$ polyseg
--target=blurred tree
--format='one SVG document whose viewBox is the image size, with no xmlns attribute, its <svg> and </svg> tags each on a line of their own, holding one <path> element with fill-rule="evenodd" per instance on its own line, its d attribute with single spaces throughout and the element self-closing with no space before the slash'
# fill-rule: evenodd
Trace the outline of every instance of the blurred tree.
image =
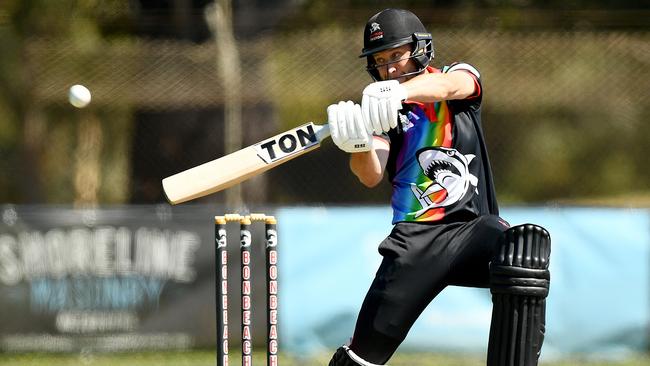
<svg viewBox="0 0 650 366">
<path fill-rule="evenodd" d="M 420 16 L 424 23 L 434 28 L 452 26 L 464 29 L 473 28 L 514 29 L 518 30 L 561 29 L 647 29 L 647 19 L 650 15 L 647 1 L 635 0 L 614 1 L 582 0 L 565 1 L 561 0 L 544 1 L 540 0 L 482 0 L 478 1 L 462 0 L 435 1 L 419 0 L 381 0 L 377 1 L 363 0 L 352 0 L 331 2 L 326 0 L 305 0 L 300 11 L 293 14 L 284 24 L 284 29 L 288 32 L 297 27 L 309 29 L 323 25 L 334 24 L 361 27 L 371 14 L 388 7 L 410 9 Z"/>
<path fill-rule="evenodd" d="M 502 200 L 508 203 L 539 202 L 587 197 L 602 197 L 648 191 L 650 171 L 645 168 L 649 133 L 647 87 L 649 10 L 645 1 L 541 1 L 537 0 L 429 1 L 233 0 L 235 37 L 242 52 L 242 71 L 256 95 L 246 100 L 241 123 L 246 145 L 307 120 L 323 123 L 325 105 L 339 99 L 355 99 L 368 78 L 356 53 L 361 47 L 360 32 L 368 16 L 383 7 L 407 7 L 418 13 L 432 30 L 438 50 L 435 65 L 457 60 L 479 61 L 490 100 L 485 105 L 486 132 Z M 206 47 L 210 33 L 204 19 L 204 8 L 211 0 L 1 0 L 0 5 L 0 167 L 0 202 L 31 203 L 69 203 L 80 197 L 102 203 L 148 203 L 164 201 L 159 179 L 222 154 L 223 108 L 217 101 L 222 92 L 211 83 L 200 95 L 213 102 L 207 107 L 179 104 L 153 106 L 136 93 L 146 89 L 148 98 L 177 89 L 198 89 L 182 79 L 197 75 L 210 79 L 213 68 L 197 69 L 213 49 Z M 385 202 L 387 184 L 374 191 L 363 190 L 347 172 L 347 158 L 327 143 L 321 151 L 268 173 L 271 203 L 338 202 Z M 95 79 L 104 92 L 82 114 L 65 103 L 65 85 L 84 78 Z M 264 190 L 252 184 L 246 188 L 251 198 Z M 39 99 L 43 89 L 49 89 L 49 100 Z M 206 202 L 224 201 L 219 193 Z M 265 100 L 251 100 L 264 93 Z"/>
<path fill-rule="evenodd" d="M 0 56 L 0 105 L 5 112 L 0 118 L 5 136 L 11 134 L 11 138 L 0 140 L 0 150 L 9 152 L 4 164 L 8 164 L 9 179 L 0 179 L 0 199 L 5 202 L 38 203 L 61 199 L 70 202 L 74 197 L 57 197 L 53 183 L 59 180 L 61 176 L 70 175 L 71 171 L 60 166 L 55 170 L 48 170 L 47 161 L 59 152 L 59 163 L 66 160 L 67 154 L 64 149 L 54 150 L 50 148 L 58 142 L 49 140 L 54 128 L 65 129 L 61 124 L 48 122 L 49 106 L 40 104 L 35 95 L 36 89 L 42 87 L 33 77 L 33 69 L 27 54 L 27 45 L 30 39 L 48 39 L 54 42 L 65 42 L 81 49 L 91 50 L 96 48 L 104 37 L 122 35 L 128 32 L 129 4 L 128 0 L 105 0 L 99 4 L 93 0 L 61 0 L 57 1 L 37 0 L 8 0 L 2 2 L 0 10 L 0 36 L 3 51 Z M 83 170 L 87 168 L 82 160 L 75 168 Z M 86 135 L 80 133 L 79 138 Z M 79 140 L 75 143 L 84 143 Z"/>
</svg>

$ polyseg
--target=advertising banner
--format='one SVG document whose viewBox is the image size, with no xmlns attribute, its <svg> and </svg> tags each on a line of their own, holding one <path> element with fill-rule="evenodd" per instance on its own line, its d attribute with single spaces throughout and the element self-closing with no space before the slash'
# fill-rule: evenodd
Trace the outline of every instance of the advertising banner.
<svg viewBox="0 0 650 366">
<path fill-rule="evenodd" d="M 576 354 L 587 354 L 591 356 L 616 357 L 635 352 L 645 352 L 650 341 L 650 212 L 645 209 L 523 207 L 504 207 L 500 215 L 512 225 L 534 223 L 544 226 L 550 233 L 552 242 L 550 265 L 551 277 L 546 316 L 546 334 L 542 355 L 545 359 Z M 391 212 L 389 207 L 368 207 L 290 208 L 278 209 L 277 213 L 282 223 L 278 234 L 282 243 L 281 280 L 282 337 L 285 348 L 301 353 L 332 351 L 352 336 L 359 309 L 382 259 L 377 250 L 378 244 L 391 232 Z M 492 310 L 491 294 L 488 289 L 449 286 L 432 301 L 410 330 L 400 349 L 486 354 Z"/>
<path fill-rule="evenodd" d="M 25 207 L 1 206 L 0 241 L 0 348 L 6 351 L 54 351 L 154 349 L 182 348 L 213 345 L 215 317 L 214 298 L 214 209 L 206 206 L 191 206 L 171 209 L 168 205 L 93 209 L 75 209 L 59 207 Z M 236 256 L 239 246 L 238 231 L 229 250 Z M 234 271 L 231 277 L 239 278 Z"/>
</svg>

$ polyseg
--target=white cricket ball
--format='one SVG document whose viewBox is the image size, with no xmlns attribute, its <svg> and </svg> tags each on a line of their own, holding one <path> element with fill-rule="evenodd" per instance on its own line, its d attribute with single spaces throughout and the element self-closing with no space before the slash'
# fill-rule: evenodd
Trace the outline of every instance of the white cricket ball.
<svg viewBox="0 0 650 366">
<path fill-rule="evenodd" d="M 91 99 L 91 94 L 89 90 L 85 86 L 77 84 L 70 87 L 68 95 L 70 104 L 71 104 L 75 107 L 80 108 L 86 107 L 90 103 Z"/>
</svg>

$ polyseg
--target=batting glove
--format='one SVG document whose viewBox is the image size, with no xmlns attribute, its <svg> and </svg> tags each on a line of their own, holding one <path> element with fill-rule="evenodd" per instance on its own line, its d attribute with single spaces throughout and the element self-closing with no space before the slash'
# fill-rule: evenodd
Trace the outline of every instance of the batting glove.
<svg viewBox="0 0 650 366">
<path fill-rule="evenodd" d="M 363 115 L 367 125 L 367 130 L 373 130 L 375 134 L 379 134 L 383 132 L 387 132 L 391 129 L 396 127 L 398 122 L 398 112 L 402 107 L 402 101 L 408 98 L 406 88 L 400 84 L 397 80 L 390 80 L 372 83 L 363 90 L 362 107 Z"/>
<path fill-rule="evenodd" d="M 371 150 L 373 141 L 372 133 L 367 130 L 362 114 L 360 105 L 349 101 L 346 102 L 342 101 L 337 104 L 332 104 L 327 108 L 328 120 L 332 141 L 342 150 L 349 153 L 363 152 Z"/>
</svg>

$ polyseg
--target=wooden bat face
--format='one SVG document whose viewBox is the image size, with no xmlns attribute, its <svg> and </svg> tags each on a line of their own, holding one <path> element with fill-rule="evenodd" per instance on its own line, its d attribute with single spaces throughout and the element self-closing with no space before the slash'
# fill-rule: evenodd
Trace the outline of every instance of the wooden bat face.
<svg viewBox="0 0 650 366">
<path fill-rule="evenodd" d="M 177 204 L 208 195 L 223 190 L 248 179 L 303 154 L 319 147 L 322 140 L 329 136 L 329 129 L 327 125 L 316 125 L 310 122 L 233 153 L 165 178 L 162 182 L 165 195 L 170 203 Z"/>
</svg>

